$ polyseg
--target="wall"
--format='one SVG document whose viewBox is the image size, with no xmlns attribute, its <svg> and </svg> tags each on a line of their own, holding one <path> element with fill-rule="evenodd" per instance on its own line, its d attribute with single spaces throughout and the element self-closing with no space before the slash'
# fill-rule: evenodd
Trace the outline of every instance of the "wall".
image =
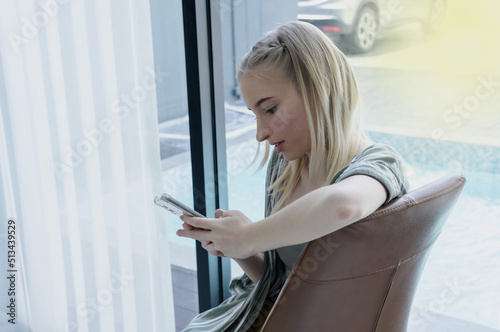
<svg viewBox="0 0 500 332">
<path fill-rule="evenodd" d="M 182 2 L 179 0 L 150 0 L 154 47 L 155 67 L 156 71 L 167 72 L 168 75 L 166 79 L 157 84 L 157 93 L 158 119 L 159 123 L 187 114 L 187 97 L 185 67 L 185 61 L 182 12 Z"/>
</svg>

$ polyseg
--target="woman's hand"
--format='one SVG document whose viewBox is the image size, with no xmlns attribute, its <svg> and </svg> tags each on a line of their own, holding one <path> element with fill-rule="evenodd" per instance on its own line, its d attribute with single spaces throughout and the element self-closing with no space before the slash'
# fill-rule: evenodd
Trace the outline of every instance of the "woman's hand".
<svg viewBox="0 0 500 332">
<path fill-rule="evenodd" d="M 184 222 L 183 229 L 177 231 L 177 235 L 194 239 L 200 241 L 203 247 L 211 254 L 216 256 L 242 259 L 247 258 L 255 254 L 252 247 L 251 232 L 252 222 L 242 212 L 235 210 L 224 211 L 219 209 L 215 213 L 215 218 L 201 218 L 184 215 L 180 217 Z"/>
<path fill-rule="evenodd" d="M 201 245 L 206 251 L 212 255 L 222 257 L 226 257 L 220 251 L 212 250 L 212 245 L 211 247 L 212 241 L 204 240 L 205 241 L 201 241 Z M 185 222 L 182 225 L 183 229 L 187 231 L 191 231 L 196 229 L 196 228 Z M 204 230 L 202 229 L 197 229 L 200 230 Z"/>
</svg>

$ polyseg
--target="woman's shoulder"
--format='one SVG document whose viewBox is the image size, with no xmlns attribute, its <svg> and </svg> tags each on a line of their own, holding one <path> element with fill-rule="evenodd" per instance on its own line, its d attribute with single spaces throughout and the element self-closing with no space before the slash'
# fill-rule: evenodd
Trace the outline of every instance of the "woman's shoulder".
<svg viewBox="0 0 500 332">
<path fill-rule="evenodd" d="M 392 147 L 386 144 L 378 143 L 374 143 L 355 156 L 353 160 L 336 174 L 335 178 L 340 177 L 345 177 L 348 175 L 353 175 L 354 173 L 365 172 L 377 172 L 382 170 L 380 169 L 389 169 L 397 175 L 404 176 L 404 162 L 402 156 Z"/>
<path fill-rule="evenodd" d="M 404 162 L 402 157 L 395 149 L 388 145 L 380 143 L 376 143 L 367 147 L 360 153 L 347 165 L 338 172 L 331 181 L 331 184 L 339 182 L 350 176 L 357 175 L 366 175 L 376 179 L 383 184 L 389 193 L 387 202 L 396 197 L 407 192 L 408 188 L 408 182 Z"/>
<path fill-rule="evenodd" d="M 378 159 L 392 161 L 402 161 L 402 157 L 395 149 L 390 146 L 386 144 L 380 143 L 375 143 L 368 146 L 351 161 L 351 164 L 355 162 L 366 160 L 374 160 Z"/>
</svg>

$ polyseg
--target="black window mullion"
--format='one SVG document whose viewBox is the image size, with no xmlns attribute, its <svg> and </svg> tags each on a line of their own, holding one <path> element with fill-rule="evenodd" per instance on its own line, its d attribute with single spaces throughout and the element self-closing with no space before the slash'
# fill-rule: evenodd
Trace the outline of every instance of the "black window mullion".
<svg viewBox="0 0 500 332">
<path fill-rule="evenodd" d="M 194 202 L 194 207 L 197 211 L 211 217 L 217 208 L 227 209 L 227 192 L 226 165 L 223 91 L 222 84 L 222 59 L 220 23 L 217 17 L 211 17 L 211 0 L 183 0 L 183 14 L 189 121 Z M 229 297 L 228 288 L 230 277 L 230 259 L 211 256 L 196 242 L 199 301 L 199 308 L 200 312 L 204 311 L 218 305 L 223 299 Z"/>
</svg>

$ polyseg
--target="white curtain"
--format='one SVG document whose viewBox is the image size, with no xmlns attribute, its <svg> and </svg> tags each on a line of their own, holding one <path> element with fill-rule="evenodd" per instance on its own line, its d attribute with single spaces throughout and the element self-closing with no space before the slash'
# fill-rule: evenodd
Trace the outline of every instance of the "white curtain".
<svg viewBox="0 0 500 332">
<path fill-rule="evenodd" d="M 0 219 L 0 331 L 175 331 L 168 246 L 163 211 L 153 204 L 154 196 L 162 191 L 157 123 L 156 88 L 168 75 L 154 65 L 149 1 L 145 0 L 18 0 L 0 2 Z M 3 275 L 14 276 L 14 297 L 8 294 L 11 281 Z M 15 304 L 13 325 L 12 320 L 12 298 Z M 15 251 L 15 262 L 7 260 Z"/>
</svg>

